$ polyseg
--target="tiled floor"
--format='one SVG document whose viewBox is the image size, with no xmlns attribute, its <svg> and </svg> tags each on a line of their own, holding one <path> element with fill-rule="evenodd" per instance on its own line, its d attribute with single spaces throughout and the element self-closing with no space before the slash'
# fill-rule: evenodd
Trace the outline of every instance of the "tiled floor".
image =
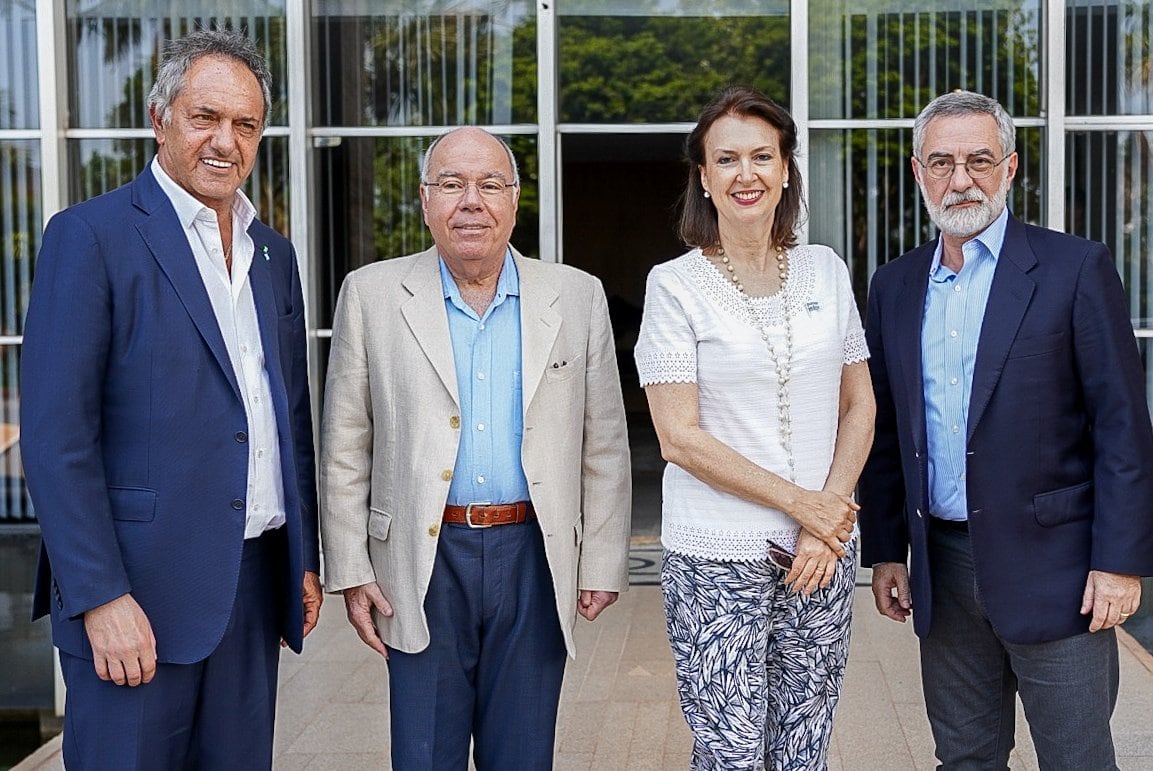
<svg viewBox="0 0 1153 771">
<path fill-rule="evenodd" d="M 567 670 L 558 729 L 557 768 L 562 770 L 637 771 L 687 768 L 690 738 L 677 706 L 671 660 L 665 639 L 659 587 L 638 584 L 595 623 L 578 622 L 579 657 Z M 308 641 L 304 656 L 285 654 L 282 664 L 276 751 L 276 769 L 376 770 L 389 768 L 387 667 L 378 656 L 360 643 L 345 620 L 339 597 L 328 597 L 319 626 Z M 924 716 L 915 640 L 909 627 L 885 620 L 874 611 L 868 588 L 858 587 L 850 658 L 828 764 L 833 771 L 921 771 L 935 767 L 927 721 Z M 1123 634 L 1121 697 L 1113 722 L 1123 771 L 1151 771 L 1153 760 L 1153 658 Z M 61 768 L 57 739 L 17 768 L 23 771 Z M 1038 768 L 1031 742 L 1019 717 L 1018 746 L 1012 761 L 1013 770 Z M 637 581 L 650 582 L 659 553 L 650 547 L 633 553 Z"/>
</svg>

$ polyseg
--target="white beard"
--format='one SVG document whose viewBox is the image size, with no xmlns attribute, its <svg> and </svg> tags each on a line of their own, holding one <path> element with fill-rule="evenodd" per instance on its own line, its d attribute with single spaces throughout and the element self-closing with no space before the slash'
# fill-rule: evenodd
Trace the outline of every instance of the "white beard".
<svg viewBox="0 0 1153 771">
<path fill-rule="evenodd" d="M 940 204 L 934 204 L 927 193 L 923 182 L 919 183 L 923 202 L 933 223 L 945 234 L 953 237 L 962 238 L 976 235 L 988 227 L 1000 214 L 1005 207 L 1010 186 L 1010 181 L 1007 174 L 1005 180 L 999 189 L 991 196 L 987 196 L 980 188 L 973 186 L 963 193 L 955 192 L 946 193 Z M 979 206 L 960 209 L 950 209 L 953 205 L 967 201 L 980 202 Z"/>
</svg>

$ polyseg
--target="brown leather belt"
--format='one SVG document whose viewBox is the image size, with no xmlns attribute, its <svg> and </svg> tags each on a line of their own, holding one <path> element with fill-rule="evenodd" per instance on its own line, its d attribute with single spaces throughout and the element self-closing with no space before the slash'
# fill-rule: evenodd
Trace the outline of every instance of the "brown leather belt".
<svg viewBox="0 0 1153 771">
<path fill-rule="evenodd" d="M 454 524 L 465 524 L 475 528 L 483 528 L 496 525 L 517 524 L 535 520 L 536 514 L 530 501 L 522 501 L 508 504 L 485 504 L 475 503 L 462 506 L 446 505 L 442 522 Z"/>
</svg>

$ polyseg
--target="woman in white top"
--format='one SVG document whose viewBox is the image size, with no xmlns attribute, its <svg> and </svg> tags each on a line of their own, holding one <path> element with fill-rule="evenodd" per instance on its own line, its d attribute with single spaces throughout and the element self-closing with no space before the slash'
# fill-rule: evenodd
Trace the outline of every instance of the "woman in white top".
<svg viewBox="0 0 1153 771">
<path fill-rule="evenodd" d="M 685 145 L 690 166 L 679 233 L 691 251 L 650 271 L 636 360 L 667 466 L 663 482 L 662 579 L 669 637 L 676 662 L 681 705 L 694 736 L 693 769 L 823 769 L 834 711 L 846 661 L 856 553 L 855 504 L 851 496 L 872 441 L 874 411 L 864 338 L 845 263 L 827 246 L 798 246 L 795 229 L 804 209 L 802 182 L 795 162 L 796 128 L 787 112 L 753 88 L 729 87 L 706 107 Z"/>
</svg>

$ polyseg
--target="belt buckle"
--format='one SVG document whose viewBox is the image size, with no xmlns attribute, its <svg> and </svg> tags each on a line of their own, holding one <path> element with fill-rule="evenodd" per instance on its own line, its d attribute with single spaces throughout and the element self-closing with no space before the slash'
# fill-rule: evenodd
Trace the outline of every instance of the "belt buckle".
<svg viewBox="0 0 1153 771">
<path fill-rule="evenodd" d="M 492 505 L 491 502 L 471 502 L 465 505 L 465 520 L 468 527 L 475 529 L 483 529 L 491 527 L 492 523 L 486 524 L 477 524 L 472 521 L 472 510 L 474 506 L 485 506 Z"/>
</svg>

